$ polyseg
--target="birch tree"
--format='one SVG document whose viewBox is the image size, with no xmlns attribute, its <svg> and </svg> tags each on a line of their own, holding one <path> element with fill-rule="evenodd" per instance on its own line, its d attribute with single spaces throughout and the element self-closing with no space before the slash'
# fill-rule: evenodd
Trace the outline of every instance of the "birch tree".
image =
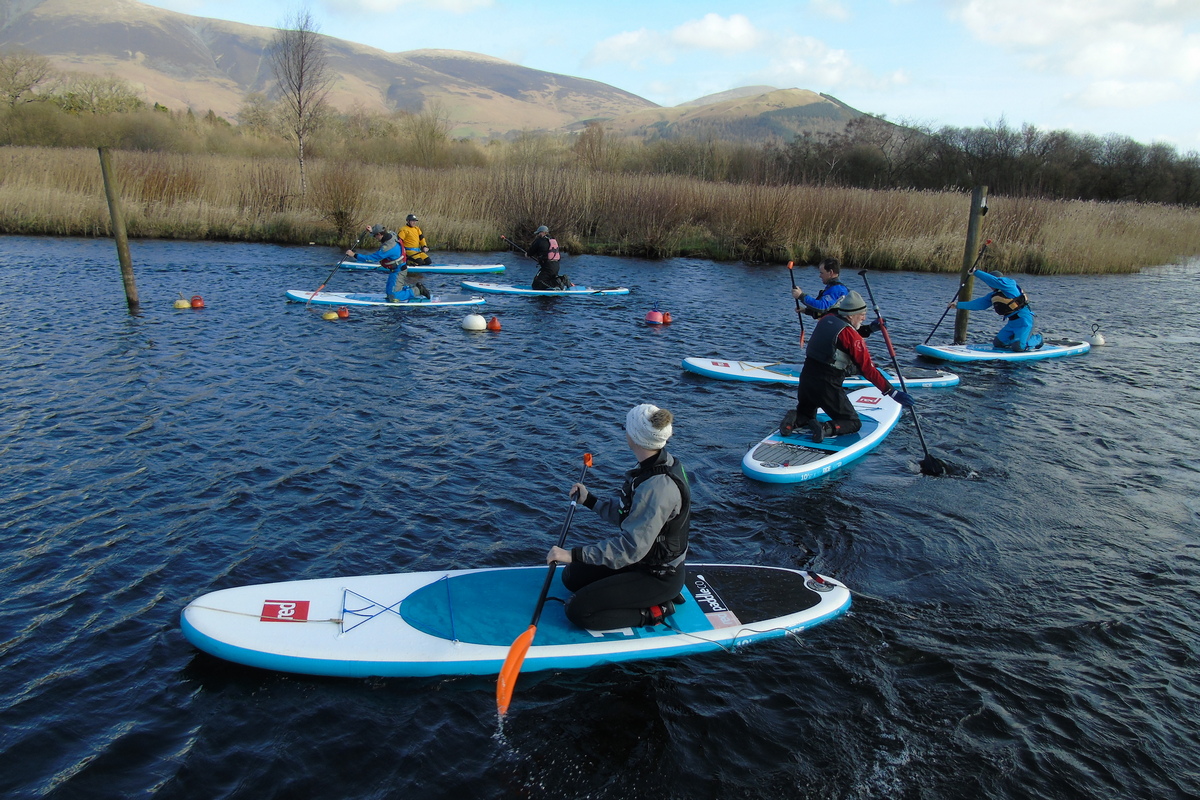
<svg viewBox="0 0 1200 800">
<path fill-rule="evenodd" d="M 277 84 L 286 129 L 296 143 L 299 168 L 301 197 L 305 195 L 307 188 L 305 168 L 305 141 L 319 127 L 334 78 L 329 68 L 326 48 L 310 11 L 305 8 L 296 12 L 294 16 L 286 20 L 273 37 L 270 52 L 270 61 Z"/>
</svg>

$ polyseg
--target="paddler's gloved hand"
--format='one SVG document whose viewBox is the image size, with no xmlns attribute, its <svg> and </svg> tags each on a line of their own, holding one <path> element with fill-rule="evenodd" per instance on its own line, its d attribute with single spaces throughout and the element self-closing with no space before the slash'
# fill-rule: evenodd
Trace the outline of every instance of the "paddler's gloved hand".
<svg viewBox="0 0 1200 800">
<path fill-rule="evenodd" d="M 882 330 L 883 324 L 881 319 L 877 318 L 867 326 L 872 333 L 876 333 Z"/>
<path fill-rule="evenodd" d="M 586 487 L 580 483 L 575 483 L 570 490 L 570 495 L 579 505 L 586 505 L 586 501 L 589 496 L 589 493 Z"/>
<path fill-rule="evenodd" d="M 909 394 L 903 390 L 893 389 L 887 394 L 901 406 L 910 408 L 914 406 L 914 402 Z"/>
</svg>

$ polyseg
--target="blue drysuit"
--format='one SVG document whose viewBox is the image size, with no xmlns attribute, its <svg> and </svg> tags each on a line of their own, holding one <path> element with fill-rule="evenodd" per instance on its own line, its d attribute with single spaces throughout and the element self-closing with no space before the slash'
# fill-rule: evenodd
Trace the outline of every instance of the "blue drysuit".
<svg viewBox="0 0 1200 800">
<path fill-rule="evenodd" d="M 1034 320 L 1034 312 L 1026 304 L 1014 312 L 1003 314 L 1007 322 L 997 334 L 993 342 L 993 348 L 1019 352 L 1035 349 L 1041 346 L 1043 339 L 1042 334 L 1033 334 Z M 956 308 L 967 310 L 983 310 L 993 306 L 994 301 L 1006 298 L 1013 299 L 1021 297 L 1021 291 L 1017 283 L 1011 278 L 993 275 L 977 268 L 974 274 L 993 290 L 991 293 L 966 301 L 956 303 Z"/>
<path fill-rule="evenodd" d="M 385 294 L 401 300 L 411 299 L 413 295 L 412 290 L 402 284 L 401 293 L 407 296 L 396 295 L 396 286 L 399 279 L 406 276 L 407 270 L 407 265 L 404 261 L 403 250 L 398 240 L 395 232 L 388 231 L 380 243 L 379 249 L 370 253 L 356 253 L 354 257 L 356 261 L 366 263 L 397 262 L 389 272 L 385 286 Z"/>
<path fill-rule="evenodd" d="M 838 280 L 830 284 L 825 285 L 815 297 L 805 294 L 801 294 L 800 301 L 806 307 L 804 311 L 810 316 L 818 318 L 829 312 L 832 307 L 848 294 L 848 288 Z"/>
</svg>

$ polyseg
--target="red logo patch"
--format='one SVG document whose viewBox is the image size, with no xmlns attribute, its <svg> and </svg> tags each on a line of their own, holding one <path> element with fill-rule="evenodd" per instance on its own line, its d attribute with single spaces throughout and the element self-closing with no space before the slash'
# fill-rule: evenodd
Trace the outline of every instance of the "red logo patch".
<svg viewBox="0 0 1200 800">
<path fill-rule="evenodd" d="M 711 363 L 715 366 L 729 368 L 730 364 L 726 362 L 722 362 L 712 361 Z"/>
<path fill-rule="evenodd" d="M 882 401 L 882 397 L 877 395 L 866 395 L 857 399 L 857 402 L 864 404 L 876 405 Z"/>
<path fill-rule="evenodd" d="M 259 621 L 275 621 L 288 622 L 307 621 L 309 611 L 310 601 L 282 601 L 266 600 L 264 604 Z"/>
</svg>

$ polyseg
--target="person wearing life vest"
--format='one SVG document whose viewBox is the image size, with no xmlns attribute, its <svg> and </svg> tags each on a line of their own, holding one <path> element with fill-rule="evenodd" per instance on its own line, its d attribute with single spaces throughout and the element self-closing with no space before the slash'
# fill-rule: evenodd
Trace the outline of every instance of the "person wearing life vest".
<svg viewBox="0 0 1200 800">
<path fill-rule="evenodd" d="M 803 308 L 798 309 L 798 313 L 803 313 L 815 318 L 819 318 L 830 312 L 834 305 L 848 293 L 848 288 L 840 282 L 840 262 L 835 258 L 825 258 L 818 266 L 819 276 L 824 286 L 815 297 L 808 295 L 798 288 L 792 288 L 792 296 L 803 304 Z"/>
<path fill-rule="evenodd" d="M 398 235 L 409 266 L 427 266 L 431 264 L 427 243 L 421 228 L 416 223 L 420 220 L 413 214 L 407 214 L 406 223 L 400 230 Z"/>
<path fill-rule="evenodd" d="M 366 229 L 378 242 L 378 248 L 370 252 L 358 252 L 347 250 L 345 256 L 361 263 L 376 263 L 389 271 L 385 286 L 385 297 L 388 302 L 399 302 L 428 299 L 430 294 L 421 283 L 415 283 L 411 288 L 407 284 L 407 265 L 405 255 L 395 232 L 388 230 L 385 225 L 377 224 Z"/>
<path fill-rule="evenodd" d="M 990 307 L 1006 319 L 1006 323 L 996 335 L 992 343 L 994 348 L 1019 352 L 1040 348 L 1043 343 L 1042 335 L 1033 333 L 1035 315 L 1028 303 L 1028 299 L 1015 281 L 999 272 L 989 273 L 976 268 L 973 273 L 992 290 L 990 294 L 986 294 L 968 301 L 950 303 L 951 307 L 966 310 L 983 310 Z"/>
<path fill-rule="evenodd" d="M 535 230 L 535 238 L 526 251 L 529 257 L 537 261 L 539 269 L 532 282 L 532 288 L 542 290 L 548 289 L 552 290 L 569 288 L 571 284 L 567 277 L 559 275 L 560 261 L 560 252 L 557 240 L 549 235 L 548 226 L 542 225 Z"/>
<path fill-rule="evenodd" d="M 820 318 L 808 340 L 805 359 L 799 378 L 796 408 L 787 413 L 779 426 L 782 436 L 793 436 L 794 429 L 808 427 L 813 442 L 821 442 L 825 437 L 856 433 L 861 427 L 861 420 L 842 387 L 843 379 L 859 372 L 884 394 L 904 406 L 911 407 L 914 403 L 907 393 L 893 387 L 874 365 L 866 344 L 860 332 L 867 313 L 866 303 L 857 291 L 849 291 L 830 313 Z M 819 407 L 831 420 L 822 422 L 815 418 Z"/>
<path fill-rule="evenodd" d="M 672 413 L 651 404 L 639 404 L 626 413 L 627 444 L 639 463 L 628 472 L 620 493 L 610 498 L 597 497 L 582 482 L 572 485 L 571 497 L 620 529 L 617 535 L 594 544 L 574 547 L 569 550 L 555 546 L 547 553 L 546 562 L 566 564 L 562 582 L 573 594 L 564 606 L 567 617 L 575 624 L 593 631 L 662 624 L 682 602 L 690 518 L 690 487 L 683 465 L 664 449 L 674 430 Z"/>
</svg>

